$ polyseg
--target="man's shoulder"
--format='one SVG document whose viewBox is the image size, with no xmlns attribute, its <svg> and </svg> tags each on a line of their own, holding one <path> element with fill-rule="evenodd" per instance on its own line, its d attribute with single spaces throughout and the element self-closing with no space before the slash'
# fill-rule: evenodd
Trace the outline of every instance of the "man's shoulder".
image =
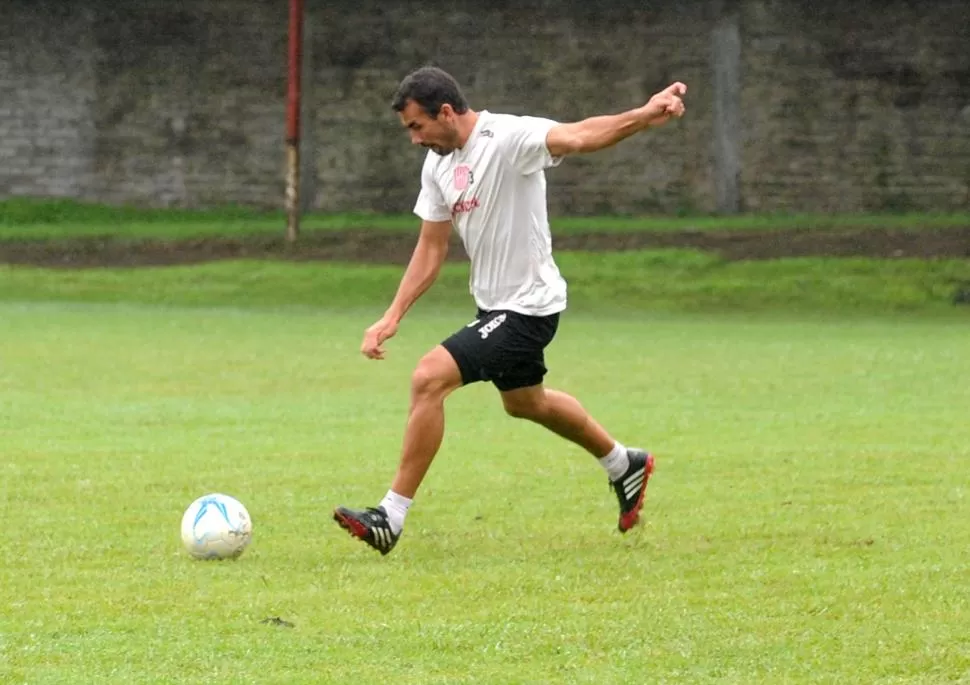
<svg viewBox="0 0 970 685">
<path fill-rule="evenodd" d="M 482 134 L 486 136 L 490 130 L 493 133 L 503 133 L 512 132 L 526 128 L 552 123 L 556 123 L 554 120 L 540 116 L 528 114 L 518 114 L 485 112 L 482 127 Z"/>
</svg>

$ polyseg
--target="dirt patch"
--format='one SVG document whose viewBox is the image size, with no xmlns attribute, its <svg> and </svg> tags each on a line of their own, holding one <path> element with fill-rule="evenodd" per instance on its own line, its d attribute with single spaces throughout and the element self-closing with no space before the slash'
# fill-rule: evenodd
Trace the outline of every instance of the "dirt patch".
<svg viewBox="0 0 970 685">
<path fill-rule="evenodd" d="M 417 235 L 367 230 L 305 233 L 295 244 L 288 244 L 281 236 L 217 237 L 165 241 L 159 240 L 128 241 L 111 238 L 90 238 L 66 240 L 30 240 L 0 241 L 0 263 L 69 268 L 154 266 L 197 263 L 230 259 L 285 259 L 299 261 L 348 261 L 366 263 L 406 264 L 414 246 Z M 812 229 L 766 232 L 745 232 L 591 233 L 555 237 L 555 251 L 615 251 L 657 248 L 690 248 L 713 252 L 729 260 L 756 260 L 811 256 L 893 258 L 970 258 L 970 230 L 970 226 L 959 228 L 909 230 L 822 230 Z M 467 256 L 456 241 L 448 259 L 463 260 Z"/>
</svg>

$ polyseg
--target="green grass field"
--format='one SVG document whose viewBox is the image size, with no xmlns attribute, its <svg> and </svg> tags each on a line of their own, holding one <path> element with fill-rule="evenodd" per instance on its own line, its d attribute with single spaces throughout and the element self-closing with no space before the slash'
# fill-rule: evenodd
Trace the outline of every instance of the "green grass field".
<svg viewBox="0 0 970 685">
<path fill-rule="evenodd" d="M 625 442 L 646 444 L 659 455 L 643 527 L 624 537 L 615 532 L 615 504 L 601 471 L 589 458 L 536 427 L 506 418 L 488 387 L 467 388 L 450 400 L 448 436 L 397 550 L 385 559 L 351 539 L 328 519 L 335 503 L 372 504 L 384 493 L 395 465 L 411 365 L 420 353 L 462 322 L 461 315 L 418 308 L 382 364 L 358 356 L 358 335 L 374 313 L 366 308 L 233 308 L 9 301 L 0 305 L 0 438 L 0 506 L 5 534 L 0 540 L 0 683 L 306 683 L 953 682 L 970 679 L 968 583 L 970 423 L 966 420 L 970 366 L 970 322 L 952 318 L 824 320 L 659 314 L 630 319 L 582 314 L 567 319 L 549 354 L 552 384 L 573 392 Z M 216 489 L 240 497 L 255 518 L 255 542 L 235 563 L 191 562 L 181 550 L 177 528 L 182 511 L 194 497 Z M 260 623 L 275 615 L 291 621 L 293 629 Z"/>
<path fill-rule="evenodd" d="M 556 259 L 570 285 L 570 308 L 585 312 L 608 312 L 620 317 L 640 317 L 651 312 L 695 312 L 734 316 L 775 312 L 841 317 L 859 314 L 940 315 L 968 319 L 970 307 L 961 299 L 970 296 L 970 260 L 892 260 L 807 258 L 733 263 L 705 253 L 687 250 L 659 250 L 616 253 L 560 253 Z M 292 263 L 268 260 L 240 260 L 199 265 L 161 268 L 49 270 L 0 265 L 0 300 L 100 302 L 192 306 L 275 307 L 281 304 L 314 308 L 370 307 L 376 311 L 392 299 L 403 269 L 397 266 L 367 266 L 338 263 Z M 465 314 L 473 311 L 467 285 L 468 265 L 446 264 L 435 286 L 422 300 L 431 308 L 461 309 Z"/>
<path fill-rule="evenodd" d="M 246 261 L 173 268 L 58 270 L 0 267 L 0 684 L 166 683 L 342 684 L 917 683 L 970 682 L 970 479 L 970 316 L 954 295 L 970 281 L 970 261 L 808 259 L 730 263 L 693 251 L 560 255 L 574 304 L 549 352 L 550 385 L 572 392 L 621 440 L 653 449 L 659 462 L 640 527 L 624 537 L 615 531 L 617 504 L 593 459 L 536 426 L 505 417 L 492 387 L 468 387 L 449 399 L 447 437 L 395 551 L 385 558 L 350 538 L 329 519 L 335 504 L 372 505 L 385 493 L 396 465 L 412 366 L 421 354 L 470 318 L 465 267 L 453 265 L 407 319 L 384 362 L 368 362 L 357 353 L 361 334 L 394 292 L 400 268 Z M 197 495 L 225 491 L 246 503 L 255 521 L 254 543 L 236 562 L 195 562 L 180 548 L 179 525 L 183 510 Z M 72 215 L 53 221 L 58 230 L 120 234 L 128 228 Z M 178 235 L 178 223 L 157 219 L 158 235 Z M 6 235 L 24 236 L 32 224 L 10 220 Z M 279 616 L 293 628 L 261 622 Z"/>
<path fill-rule="evenodd" d="M 282 234 L 287 220 L 282 212 L 226 207 L 209 210 L 148 209 L 85 204 L 70 200 L 57 201 L 21 199 L 0 200 L 0 239 L 40 239 L 109 236 L 131 239 L 150 238 L 178 239 L 205 236 L 226 236 L 256 234 Z M 579 232 L 672 231 L 692 230 L 715 231 L 735 231 L 740 230 L 771 231 L 798 228 L 821 229 L 861 229 L 877 227 L 894 229 L 964 227 L 970 224 L 970 212 L 939 214 L 913 213 L 844 215 L 830 214 L 763 214 L 731 216 L 643 216 L 551 217 L 552 231 L 559 235 Z M 416 232 L 420 220 L 410 214 L 345 213 L 339 214 L 307 213 L 301 220 L 301 230 L 305 232 L 363 229 Z"/>
</svg>

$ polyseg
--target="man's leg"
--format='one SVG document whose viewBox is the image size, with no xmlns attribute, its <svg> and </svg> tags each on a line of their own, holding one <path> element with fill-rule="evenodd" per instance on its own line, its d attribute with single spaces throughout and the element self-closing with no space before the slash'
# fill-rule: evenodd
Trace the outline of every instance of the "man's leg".
<svg viewBox="0 0 970 685">
<path fill-rule="evenodd" d="M 418 489 L 442 443 L 444 431 L 444 401 L 449 394 L 462 385 L 462 378 L 455 360 L 445 348 L 439 345 L 421 359 L 412 376 L 410 408 L 406 426 L 399 466 L 391 487 L 392 492 L 412 500 Z"/>
<path fill-rule="evenodd" d="M 462 385 L 462 377 L 455 359 L 445 348 L 439 345 L 421 359 L 412 375 L 410 407 L 403 442 L 399 465 L 390 489 L 378 507 L 364 510 L 355 510 L 339 506 L 334 513 L 334 518 L 340 525 L 384 554 L 390 552 L 400 535 L 408 509 L 441 445 L 444 431 L 444 401 L 449 394 Z"/>
<path fill-rule="evenodd" d="M 573 396 L 563 392 L 544 388 L 543 380 L 547 372 L 544 351 L 554 338 L 559 326 L 559 314 L 538 317 L 510 314 L 505 325 L 496 331 L 497 337 L 493 353 L 489 357 L 485 370 L 500 392 L 507 413 L 514 417 L 528 419 L 542 425 L 564 438 L 580 446 L 601 460 L 617 450 L 618 444 Z M 614 472 L 621 464 L 614 464 Z"/>
<path fill-rule="evenodd" d="M 560 391 L 546 389 L 543 384 L 546 369 L 544 351 L 555 335 L 559 321 L 559 315 L 534 317 L 510 314 L 506 323 L 493 332 L 497 334 L 492 353 L 488 356 L 484 371 L 500 392 L 506 410 L 511 416 L 528 419 L 541 425 L 590 452 L 606 472 L 619 502 L 620 513 L 618 527 L 621 532 L 627 531 L 637 523 L 654 462 L 653 456 L 642 450 L 634 448 L 629 449 L 614 439 L 585 409 L 574 397 Z"/>
<path fill-rule="evenodd" d="M 629 449 L 614 439 L 582 406 L 577 399 L 561 391 L 547 389 L 541 384 L 504 390 L 500 393 L 508 415 L 535 422 L 585 449 L 595 457 L 607 473 L 619 502 L 620 512 L 618 527 L 621 532 L 626 532 L 638 522 L 647 484 L 654 467 L 653 455 L 638 449 Z"/>
<path fill-rule="evenodd" d="M 586 410 L 576 398 L 563 392 L 545 388 L 542 384 L 529 387 L 506 391 L 501 394 L 506 411 L 510 416 L 527 419 L 540 424 L 564 438 L 582 447 L 598 459 L 603 458 L 612 450 L 616 442 L 608 433 Z"/>
</svg>

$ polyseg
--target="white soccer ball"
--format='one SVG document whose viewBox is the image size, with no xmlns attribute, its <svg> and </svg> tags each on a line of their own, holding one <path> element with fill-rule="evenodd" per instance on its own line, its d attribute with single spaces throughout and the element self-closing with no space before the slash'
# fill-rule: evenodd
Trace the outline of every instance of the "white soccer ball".
<svg viewBox="0 0 970 685">
<path fill-rule="evenodd" d="M 197 559 L 233 559 L 239 557 L 250 543 L 252 535 L 252 524 L 250 516 L 243 504 L 233 497 L 219 493 L 211 493 L 198 498 L 184 512 L 181 524 L 181 533 L 183 544 L 190 555 Z"/>
</svg>

